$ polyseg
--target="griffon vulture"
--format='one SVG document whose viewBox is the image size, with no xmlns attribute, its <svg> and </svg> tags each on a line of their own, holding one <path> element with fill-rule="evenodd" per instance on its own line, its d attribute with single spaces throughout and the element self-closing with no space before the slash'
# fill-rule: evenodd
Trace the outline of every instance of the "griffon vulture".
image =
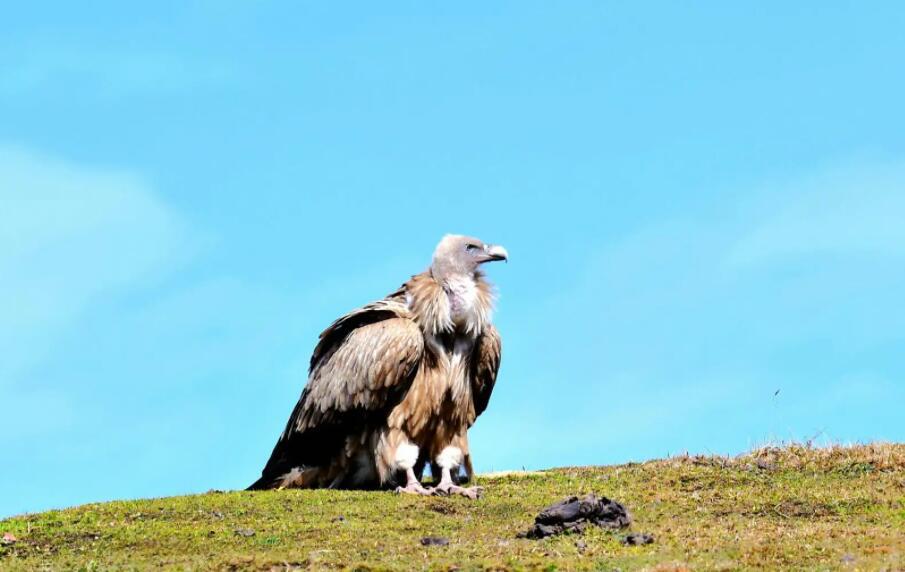
<svg viewBox="0 0 905 572">
<path fill-rule="evenodd" d="M 418 494 L 459 494 L 473 498 L 481 495 L 480 487 L 460 487 L 462 472 L 467 480 L 473 475 L 466 432 L 487 407 L 501 360 L 501 339 L 491 320 L 493 293 L 480 268 L 485 262 L 509 259 L 505 249 L 468 236 L 446 235 L 437 246 L 429 269 L 415 276 L 387 297 L 343 315 L 322 333 L 311 357 L 308 382 L 258 481 L 248 489 L 287 488 L 393 488 L 398 492 Z M 426 489 L 419 481 L 428 462 L 438 485 Z"/>
</svg>

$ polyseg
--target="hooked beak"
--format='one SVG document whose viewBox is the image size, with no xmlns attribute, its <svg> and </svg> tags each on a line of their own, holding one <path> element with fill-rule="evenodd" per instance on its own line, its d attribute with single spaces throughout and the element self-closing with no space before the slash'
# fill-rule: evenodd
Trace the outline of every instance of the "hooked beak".
<svg viewBox="0 0 905 572">
<path fill-rule="evenodd" d="M 508 262 L 508 252 L 504 247 L 497 245 L 485 245 L 484 248 L 485 256 L 482 262 L 497 261 L 502 260 Z"/>
</svg>

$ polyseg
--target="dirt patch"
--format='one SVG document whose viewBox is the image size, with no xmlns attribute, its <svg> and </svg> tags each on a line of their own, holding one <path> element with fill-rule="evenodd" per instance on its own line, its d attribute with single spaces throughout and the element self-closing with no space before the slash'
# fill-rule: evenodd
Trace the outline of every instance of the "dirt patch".
<svg viewBox="0 0 905 572">
<path fill-rule="evenodd" d="M 431 503 L 427 508 L 431 511 L 439 514 L 446 515 L 455 515 L 460 513 L 460 511 L 457 507 L 447 503 Z"/>
</svg>

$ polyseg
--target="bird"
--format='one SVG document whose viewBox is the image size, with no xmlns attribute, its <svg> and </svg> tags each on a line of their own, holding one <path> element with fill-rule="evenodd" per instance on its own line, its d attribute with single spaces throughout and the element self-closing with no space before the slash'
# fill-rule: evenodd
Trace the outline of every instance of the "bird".
<svg viewBox="0 0 905 572">
<path fill-rule="evenodd" d="M 259 478 L 247 490 L 300 488 L 381 489 L 416 495 L 458 495 L 476 499 L 483 494 L 483 487 L 466 486 L 474 477 L 467 432 L 488 406 L 501 362 L 502 340 L 491 319 L 497 294 L 483 271 L 484 263 L 509 260 L 507 249 L 468 236 L 448 234 L 436 246 L 428 269 L 412 277 L 387 297 L 367 304 L 340 317 L 321 333 L 310 360 L 308 380 Z M 428 464 L 435 484 L 427 488 L 421 481 Z"/>
</svg>

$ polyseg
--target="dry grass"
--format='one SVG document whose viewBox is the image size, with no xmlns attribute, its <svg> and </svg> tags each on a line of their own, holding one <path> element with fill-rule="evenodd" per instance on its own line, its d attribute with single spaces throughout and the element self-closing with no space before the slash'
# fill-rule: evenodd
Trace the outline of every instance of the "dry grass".
<svg viewBox="0 0 905 572">
<path fill-rule="evenodd" d="M 762 448 L 740 457 L 687 456 L 613 467 L 566 468 L 527 474 L 513 473 L 480 479 L 488 492 L 483 500 L 399 497 L 389 493 L 318 491 L 237 492 L 89 505 L 0 521 L 0 536 L 9 532 L 19 540 L 0 549 L 0 568 L 17 570 L 52 569 L 371 569 L 467 569 L 734 570 L 738 569 L 805 570 L 904 570 L 905 566 L 905 444 L 872 444 L 863 446 L 818 448 L 798 445 Z M 619 542 L 623 534 L 593 528 L 582 539 L 566 536 L 540 541 L 515 539 L 516 533 L 528 527 L 539 508 L 571 494 L 593 492 L 623 501 L 635 515 L 633 530 L 654 534 L 656 543 L 632 548 Z M 449 539 L 449 546 L 421 546 L 420 538 L 437 535 Z"/>
<path fill-rule="evenodd" d="M 905 446 L 894 444 L 877 442 L 863 445 L 835 445 L 816 447 L 810 444 L 793 443 L 776 446 L 764 446 L 737 457 L 694 455 L 683 455 L 650 463 L 681 462 L 729 467 L 756 468 L 775 470 L 816 471 L 820 472 L 837 471 L 905 471 Z"/>
</svg>

